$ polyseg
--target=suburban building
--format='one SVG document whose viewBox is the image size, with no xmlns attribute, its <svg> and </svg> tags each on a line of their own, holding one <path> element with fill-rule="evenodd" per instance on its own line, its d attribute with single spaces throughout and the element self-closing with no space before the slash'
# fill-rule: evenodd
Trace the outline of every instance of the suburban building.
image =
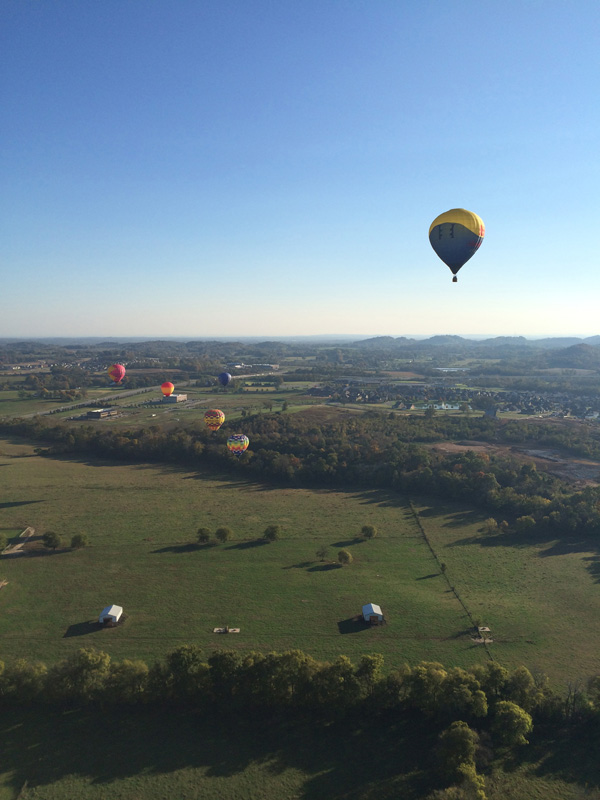
<svg viewBox="0 0 600 800">
<path fill-rule="evenodd" d="M 159 402 L 166 403 L 177 403 L 187 401 L 187 394 L 171 394 L 170 396 L 166 396 Z"/>
<path fill-rule="evenodd" d="M 98 419 L 107 417 L 112 416 L 116 416 L 118 413 L 118 409 L 114 408 L 104 408 L 100 409 L 93 409 L 87 412 L 87 418 L 94 419 Z"/>
</svg>

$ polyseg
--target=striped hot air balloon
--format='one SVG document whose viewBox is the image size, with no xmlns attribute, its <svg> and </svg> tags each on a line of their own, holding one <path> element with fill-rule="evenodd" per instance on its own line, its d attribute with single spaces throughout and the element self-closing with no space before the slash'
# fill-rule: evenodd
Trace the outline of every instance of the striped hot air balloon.
<svg viewBox="0 0 600 800">
<path fill-rule="evenodd" d="M 437 217 L 432 223 L 429 230 L 429 239 L 432 247 L 438 256 L 450 269 L 453 274 L 453 282 L 457 282 L 456 274 L 461 268 L 475 253 L 482 243 L 485 233 L 485 227 L 481 218 L 477 214 L 458 207 L 445 212 Z"/>
<path fill-rule="evenodd" d="M 227 439 L 227 447 L 233 455 L 239 457 L 245 452 L 249 445 L 249 438 L 243 434 L 234 434 Z"/>
<path fill-rule="evenodd" d="M 216 409 L 210 409 L 205 412 L 204 416 L 204 420 L 207 426 L 213 431 L 217 431 L 225 421 L 225 417 L 224 413 L 220 410 Z"/>
</svg>

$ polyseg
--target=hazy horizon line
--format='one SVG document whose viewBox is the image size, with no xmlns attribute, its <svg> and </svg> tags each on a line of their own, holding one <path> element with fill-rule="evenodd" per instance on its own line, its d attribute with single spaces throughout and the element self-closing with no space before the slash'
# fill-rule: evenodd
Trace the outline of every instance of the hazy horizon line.
<svg viewBox="0 0 600 800">
<path fill-rule="evenodd" d="M 49 340 L 114 342 L 127 341 L 179 341 L 183 342 L 194 341 L 267 341 L 302 340 L 324 341 L 329 340 L 353 340 L 357 341 L 375 338 L 403 338 L 420 340 L 443 336 L 455 336 L 460 338 L 482 340 L 496 338 L 523 338 L 527 340 L 536 340 L 549 338 L 558 339 L 580 339 L 593 338 L 599 334 L 505 334 L 492 333 L 486 334 L 465 333 L 397 334 L 353 334 L 349 333 L 329 334 L 293 334 L 277 335 L 273 334 L 207 335 L 115 335 L 67 335 L 61 334 L 0 336 L 0 342 L 43 341 Z"/>
</svg>

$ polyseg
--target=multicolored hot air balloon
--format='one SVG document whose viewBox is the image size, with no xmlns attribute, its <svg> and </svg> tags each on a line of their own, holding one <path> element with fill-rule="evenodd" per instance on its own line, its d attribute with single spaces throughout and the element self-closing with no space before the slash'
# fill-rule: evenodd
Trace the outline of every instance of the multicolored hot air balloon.
<svg viewBox="0 0 600 800">
<path fill-rule="evenodd" d="M 225 417 L 224 413 L 220 410 L 216 409 L 211 409 L 206 411 L 204 415 L 204 420 L 207 426 L 213 431 L 217 431 L 225 421 Z"/>
<path fill-rule="evenodd" d="M 456 274 L 461 268 L 475 253 L 482 243 L 485 233 L 484 223 L 478 215 L 465 209 L 457 208 L 445 212 L 437 217 L 432 223 L 429 230 L 429 239 L 432 247 L 438 256 L 450 269 L 454 276 L 452 282 L 457 282 Z"/>
<path fill-rule="evenodd" d="M 249 445 L 249 441 L 248 437 L 242 434 L 234 434 L 227 439 L 227 447 L 233 455 L 238 457 L 243 454 Z"/>
<path fill-rule="evenodd" d="M 229 373 L 225 372 L 222 372 L 218 377 L 219 382 L 224 386 L 227 386 L 230 382 L 232 378 L 232 377 Z"/>
<path fill-rule="evenodd" d="M 117 384 L 120 383 L 125 375 L 126 371 L 123 365 L 119 364 L 114 364 L 108 368 L 108 374 L 113 381 Z"/>
<path fill-rule="evenodd" d="M 170 396 L 173 392 L 175 387 L 173 386 L 175 385 L 170 382 L 166 382 L 161 385 L 161 390 L 164 396 L 166 397 Z"/>
</svg>

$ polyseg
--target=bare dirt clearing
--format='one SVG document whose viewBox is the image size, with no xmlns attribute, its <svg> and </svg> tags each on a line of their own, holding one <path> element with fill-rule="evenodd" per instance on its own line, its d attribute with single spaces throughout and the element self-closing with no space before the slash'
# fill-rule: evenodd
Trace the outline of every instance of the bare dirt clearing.
<svg viewBox="0 0 600 800">
<path fill-rule="evenodd" d="M 516 457 L 528 462 L 533 461 L 538 469 L 554 475 L 568 482 L 583 485 L 600 485 L 600 462 L 563 454 L 556 450 L 548 448 L 530 449 L 523 447 L 496 445 L 477 441 L 462 441 L 460 442 L 449 442 L 427 445 L 432 451 L 443 453 L 455 453 L 469 451 L 479 452 L 496 455 Z"/>
</svg>

